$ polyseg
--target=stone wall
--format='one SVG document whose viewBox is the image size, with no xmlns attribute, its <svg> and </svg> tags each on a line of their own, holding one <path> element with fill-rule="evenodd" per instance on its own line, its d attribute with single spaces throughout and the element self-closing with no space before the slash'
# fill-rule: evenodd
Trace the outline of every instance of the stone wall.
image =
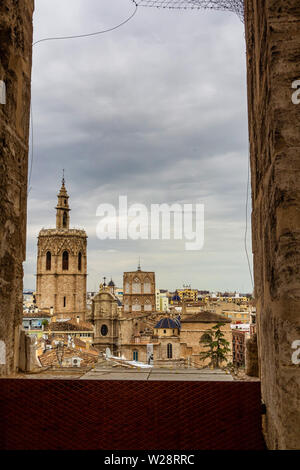
<svg viewBox="0 0 300 470">
<path fill-rule="evenodd" d="M 300 0 L 245 0 L 246 11 L 245 16 L 246 25 L 249 132 L 251 159 L 252 196 L 253 208 L 252 218 L 255 292 L 257 315 L 259 365 L 262 388 L 262 398 L 266 406 L 264 429 L 267 444 L 270 449 L 300 449 L 299 423 L 300 419 L 300 367 L 291 360 L 296 340 L 300 340 L 300 106 L 297 102 L 296 90 L 291 85 L 300 78 Z"/>
<path fill-rule="evenodd" d="M 5 342 L 6 358 L 0 361 L 0 375 L 9 374 L 13 372 L 17 366 L 19 326 L 22 314 L 23 262 L 25 257 L 27 189 L 28 149 L 31 69 L 32 51 L 32 18 L 34 6 L 34 0 L 1 0 L 0 5 L 0 79 L 6 84 L 6 104 L 0 104 L 0 341 Z"/>
<path fill-rule="evenodd" d="M 259 375 L 258 357 L 257 346 L 257 335 L 253 334 L 251 337 L 246 340 L 246 344 L 245 359 L 246 375 L 254 377 L 258 377 Z"/>
</svg>

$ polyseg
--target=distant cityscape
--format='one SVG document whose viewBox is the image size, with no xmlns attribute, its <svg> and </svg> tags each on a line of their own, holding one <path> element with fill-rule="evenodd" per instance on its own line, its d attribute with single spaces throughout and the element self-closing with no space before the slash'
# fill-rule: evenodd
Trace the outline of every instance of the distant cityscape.
<svg viewBox="0 0 300 470">
<path fill-rule="evenodd" d="M 87 236 L 84 230 L 70 228 L 70 216 L 69 197 L 63 180 L 57 197 L 56 216 L 56 227 L 52 229 L 42 229 L 39 234 L 38 243 L 36 289 L 23 291 L 23 328 L 29 343 L 30 354 L 27 369 L 68 369 L 76 367 L 85 371 L 100 365 L 124 367 L 136 367 L 213 368 L 245 368 L 246 340 L 256 333 L 256 311 L 251 293 L 213 292 L 198 289 L 186 284 L 172 291 L 156 287 L 155 272 L 143 271 L 139 262 L 136 271 L 123 272 L 123 285 L 118 287 L 112 279 L 102 278 L 97 291 L 87 291 Z M 214 341 L 214 334 L 219 338 L 223 338 L 223 342 Z"/>
</svg>

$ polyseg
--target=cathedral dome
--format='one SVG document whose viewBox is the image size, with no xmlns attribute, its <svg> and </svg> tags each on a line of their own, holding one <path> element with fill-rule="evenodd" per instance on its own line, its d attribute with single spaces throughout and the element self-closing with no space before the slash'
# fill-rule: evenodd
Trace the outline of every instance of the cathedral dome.
<svg viewBox="0 0 300 470">
<path fill-rule="evenodd" d="M 115 287 L 115 284 L 112 279 L 111 279 L 109 283 L 108 284 L 109 287 Z"/>
<path fill-rule="evenodd" d="M 173 319 L 165 317 L 160 320 L 159 321 L 155 326 L 154 328 L 157 329 L 174 329 L 179 328 L 178 323 L 176 323 Z"/>
<path fill-rule="evenodd" d="M 179 296 L 177 295 L 179 294 L 177 294 L 173 296 L 172 299 L 174 301 L 180 301 L 181 300 Z"/>
</svg>

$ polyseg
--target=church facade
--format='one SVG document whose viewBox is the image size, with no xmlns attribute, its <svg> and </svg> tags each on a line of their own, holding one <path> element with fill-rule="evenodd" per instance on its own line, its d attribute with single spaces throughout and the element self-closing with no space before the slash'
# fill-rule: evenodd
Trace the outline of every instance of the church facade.
<svg viewBox="0 0 300 470">
<path fill-rule="evenodd" d="M 85 230 L 74 229 L 70 228 L 70 216 L 69 197 L 65 185 L 65 181 L 63 177 L 61 188 L 57 196 L 58 199 L 56 208 L 56 227 L 49 229 L 43 229 L 39 232 L 38 239 L 37 269 L 36 280 L 36 300 L 38 308 L 43 309 L 50 309 L 57 316 L 62 316 L 66 314 L 72 317 L 78 317 L 84 321 L 86 312 L 87 252 L 87 236 Z"/>
</svg>

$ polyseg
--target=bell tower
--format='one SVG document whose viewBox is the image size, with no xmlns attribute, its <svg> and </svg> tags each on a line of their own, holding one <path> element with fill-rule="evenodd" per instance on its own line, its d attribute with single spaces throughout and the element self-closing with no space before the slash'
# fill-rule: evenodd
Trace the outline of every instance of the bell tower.
<svg viewBox="0 0 300 470">
<path fill-rule="evenodd" d="M 39 232 L 38 241 L 37 271 L 36 282 L 36 292 L 37 306 L 42 309 L 49 309 L 52 307 L 56 316 L 69 317 L 79 316 L 81 320 L 85 320 L 86 308 L 87 253 L 87 236 L 85 231 L 74 228 L 70 228 L 70 218 L 69 197 L 65 185 L 65 180 L 63 175 L 61 187 L 57 196 L 56 217 L 56 227 L 51 229 L 43 229 Z"/>
<path fill-rule="evenodd" d="M 59 229 L 69 229 L 70 219 L 70 210 L 68 201 L 69 197 L 67 191 L 65 187 L 65 182 L 64 175 L 63 173 L 62 184 L 61 188 L 57 196 L 58 200 L 56 208 L 55 206 L 56 212 L 56 228 Z"/>
</svg>

